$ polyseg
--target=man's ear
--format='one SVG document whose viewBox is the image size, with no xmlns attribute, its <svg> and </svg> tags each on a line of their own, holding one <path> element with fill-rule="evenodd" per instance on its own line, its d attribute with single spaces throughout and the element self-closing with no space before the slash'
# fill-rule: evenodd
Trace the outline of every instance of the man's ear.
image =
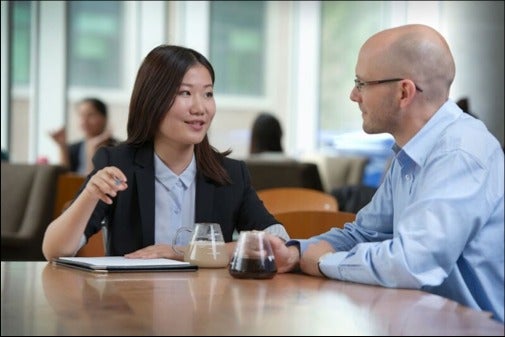
<svg viewBox="0 0 505 337">
<path fill-rule="evenodd" d="M 415 83 L 411 80 L 407 79 L 401 81 L 401 95 L 400 106 L 403 108 L 411 104 L 411 103 L 413 99 L 417 93 L 416 91 L 417 91 Z"/>
</svg>

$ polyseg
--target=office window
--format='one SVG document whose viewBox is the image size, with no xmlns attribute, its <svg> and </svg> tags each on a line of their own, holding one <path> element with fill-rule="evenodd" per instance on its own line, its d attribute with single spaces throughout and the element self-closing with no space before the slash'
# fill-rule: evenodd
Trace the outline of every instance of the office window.
<svg viewBox="0 0 505 337">
<path fill-rule="evenodd" d="M 96 87 L 117 88 L 121 85 L 122 53 L 121 37 L 123 14 L 123 2 L 117 1 L 68 1 L 68 80 L 70 86 L 85 87 Z"/>
<path fill-rule="evenodd" d="M 232 95 L 265 96 L 265 57 L 264 52 L 266 41 L 266 3 L 262 1 L 211 1 L 210 6 L 210 60 L 215 68 L 217 76 L 215 88 L 217 93 Z"/>
<path fill-rule="evenodd" d="M 11 16 L 11 36 L 12 46 L 10 58 L 12 72 L 11 74 L 13 86 L 27 86 L 30 81 L 30 58 L 31 50 L 30 46 L 32 5 L 30 1 L 13 1 L 11 4 L 12 15 Z"/>
<path fill-rule="evenodd" d="M 321 7 L 322 24 L 321 31 L 320 108 L 320 131 L 323 143 L 325 142 L 324 136 L 351 131 L 361 130 L 362 119 L 358 106 L 348 98 L 354 84 L 356 59 L 360 48 L 363 43 L 369 36 L 383 28 L 387 13 L 387 2 L 363 1 L 323 1 Z"/>
<path fill-rule="evenodd" d="M 335 2 L 323 1 L 321 8 L 322 25 L 321 30 L 321 49 L 319 139 L 319 147 L 327 149 L 337 150 L 341 153 L 346 153 L 365 156 L 369 158 L 369 162 L 365 169 L 362 184 L 375 187 L 379 185 L 391 153 L 392 138 L 388 134 L 368 135 L 362 131 L 362 120 L 360 111 L 357 103 L 351 101 L 349 97 L 354 85 L 356 59 L 361 45 L 373 34 L 389 25 L 391 12 L 390 7 L 390 2 L 382 1 L 339 1 Z"/>
</svg>

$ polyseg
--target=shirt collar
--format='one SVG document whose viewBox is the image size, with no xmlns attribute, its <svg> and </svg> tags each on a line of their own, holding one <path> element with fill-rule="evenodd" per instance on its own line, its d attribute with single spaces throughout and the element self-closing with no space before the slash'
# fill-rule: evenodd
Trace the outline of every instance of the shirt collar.
<svg viewBox="0 0 505 337">
<path fill-rule="evenodd" d="M 196 167 L 196 160 L 194 154 L 190 163 L 186 169 L 178 176 L 169 168 L 166 166 L 156 153 L 154 153 L 154 165 L 155 177 L 164 185 L 170 190 L 177 182 L 181 182 L 184 188 L 185 189 L 189 188 L 194 181 L 195 180 L 197 168 Z"/>
<path fill-rule="evenodd" d="M 413 138 L 408 141 L 402 149 L 396 144 L 392 147 L 399 159 L 405 155 L 417 165 L 421 166 L 432 151 L 432 150 L 436 143 L 440 140 L 440 136 L 446 128 L 458 118 L 462 112 L 453 101 L 447 100 L 435 113 Z"/>
</svg>

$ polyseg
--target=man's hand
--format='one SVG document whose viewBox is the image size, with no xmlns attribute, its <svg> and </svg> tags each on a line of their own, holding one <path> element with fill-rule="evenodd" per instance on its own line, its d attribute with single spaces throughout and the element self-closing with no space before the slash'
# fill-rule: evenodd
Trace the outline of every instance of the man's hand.
<svg viewBox="0 0 505 337">
<path fill-rule="evenodd" d="M 321 256 L 327 253 L 331 253 L 336 251 L 332 247 L 327 241 L 322 240 L 316 243 L 310 244 L 304 252 L 300 260 L 300 267 L 303 272 L 310 275 L 317 276 L 324 276 L 319 272 L 318 263 Z"/>
<path fill-rule="evenodd" d="M 286 247 L 285 242 L 278 237 L 271 234 L 266 233 L 266 237 L 269 241 L 275 258 L 278 273 L 286 273 L 296 268 L 299 262 L 300 254 L 298 248 L 294 246 Z"/>
</svg>

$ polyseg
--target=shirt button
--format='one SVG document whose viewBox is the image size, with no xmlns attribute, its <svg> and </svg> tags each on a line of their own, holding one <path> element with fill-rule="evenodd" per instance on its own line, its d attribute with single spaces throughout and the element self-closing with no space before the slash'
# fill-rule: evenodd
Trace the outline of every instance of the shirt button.
<svg viewBox="0 0 505 337">
<path fill-rule="evenodd" d="M 405 174 L 405 179 L 409 181 L 410 179 L 411 181 L 411 175 L 407 174 L 406 176 Z"/>
<path fill-rule="evenodd" d="M 177 214 L 181 213 L 180 212 L 180 209 L 174 209 L 174 213 Z"/>
</svg>

